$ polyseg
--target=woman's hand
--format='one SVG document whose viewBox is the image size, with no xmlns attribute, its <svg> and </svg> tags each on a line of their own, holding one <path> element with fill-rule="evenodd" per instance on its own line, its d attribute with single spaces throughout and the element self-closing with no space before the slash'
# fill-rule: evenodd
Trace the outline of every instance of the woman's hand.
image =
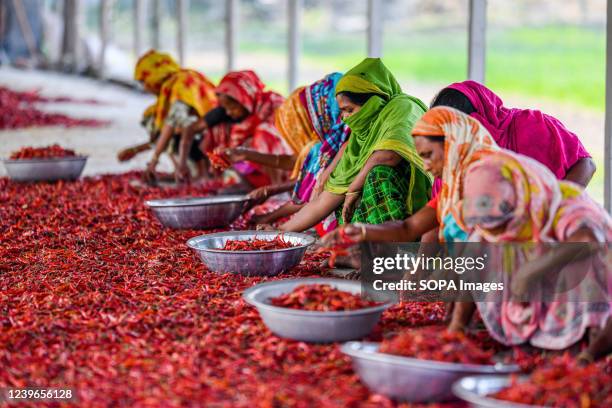
<svg viewBox="0 0 612 408">
<path fill-rule="evenodd" d="M 261 204 L 266 201 L 269 197 L 269 195 L 268 186 L 264 186 L 253 190 L 249 193 L 248 192 L 247 197 L 251 200 L 250 204 L 251 206 L 255 206 Z"/>
<path fill-rule="evenodd" d="M 313 200 L 321 194 L 324 189 L 325 185 L 329 178 L 330 174 L 327 170 L 323 172 L 322 172 L 319 177 L 317 177 L 313 191 L 312 191 L 310 200 L 312 201 Z"/>
<path fill-rule="evenodd" d="M 345 196 L 342 212 L 342 218 L 344 223 L 347 224 L 351 221 L 353 214 L 355 210 L 355 207 L 360 197 L 360 192 L 348 192 Z"/>
<path fill-rule="evenodd" d="M 135 148 L 131 147 L 122 150 L 118 153 L 117 158 L 119 162 L 124 162 L 132 159 L 138 153 Z"/>
<path fill-rule="evenodd" d="M 178 184 L 179 183 L 189 182 L 191 178 L 191 173 L 188 167 L 185 163 L 182 164 L 177 164 L 177 166 L 175 170 L 175 180 Z"/>
<path fill-rule="evenodd" d="M 225 156 L 232 163 L 243 161 L 247 159 L 246 149 L 242 147 L 237 147 L 235 148 L 229 148 L 219 151 L 218 154 L 221 154 Z"/>
<path fill-rule="evenodd" d="M 257 224 L 256 226 L 256 230 L 269 231 L 273 231 L 277 229 L 273 226 L 274 225 L 269 224 Z"/>
<path fill-rule="evenodd" d="M 156 167 L 158 163 L 157 159 L 153 158 L 152 160 L 148 162 L 145 171 L 143 175 L 144 178 L 147 183 L 155 183 L 157 180 L 156 171 Z"/>
<path fill-rule="evenodd" d="M 366 236 L 366 226 L 363 224 L 350 224 L 339 227 L 324 236 L 321 241 L 321 246 L 330 248 L 337 247 L 348 247 L 364 241 Z"/>
</svg>

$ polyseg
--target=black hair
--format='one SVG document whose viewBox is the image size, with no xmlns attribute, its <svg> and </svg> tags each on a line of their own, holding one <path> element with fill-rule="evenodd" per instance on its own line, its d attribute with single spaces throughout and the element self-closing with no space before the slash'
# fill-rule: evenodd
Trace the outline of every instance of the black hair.
<svg viewBox="0 0 612 408">
<path fill-rule="evenodd" d="M 466 114 L 470 114 L 477 111 L 476 110 L 473 105 L 470 101 L 464 94 L 457 90 L 452 88 L 443 88 L 434 98 L 431 104 L 431 108 L 438 106 L 446 106 L 451 107 L 457 109 Z"/>
<path fill-rule="evenodd" d="M 352 103 L 359 106 L 363 106 L 372 96 L 375 96 L 379 94 L 373 93 L 358 93 L 346 91 L 343 91 L 338 93 L 338 95 L 341 95 L 346 97 Z"/>
<path fill-rule="evenodd" d="M 427 139 L 428 141 L 433 142 L 440 143 L 444 143 L 445 141 L 445 136 L 441 137 L 437 136 L 421 136 Z"/>
</svg>

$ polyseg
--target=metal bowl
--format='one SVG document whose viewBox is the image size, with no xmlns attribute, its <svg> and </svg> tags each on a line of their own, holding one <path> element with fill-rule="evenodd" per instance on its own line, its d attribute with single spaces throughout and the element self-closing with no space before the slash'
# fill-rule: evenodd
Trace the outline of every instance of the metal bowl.
<svg viewBox="0 0 612 408">
<path fill-rule="evenodd" d="M 300 310 L 274 306 L 270 304 L 269 299 L 291 292 L 295 287 L 307 284 L 328 284 L 340 290 L 356 294 L 361 294 L 361 286 L 359 282 L 339 279 L 323 278 L 302 278 L 296 279 L 282 280 L 260 284 L 246 290 L 243 294 L 245 301 L 256 307 L 263 321 L 272 332 L 281 337 L 308 342 L 323 343 L 347 341 L 361 338 L 369 334 L 379 320 L 382 312 L 393 303 L 389 302 L 373 307 L 347 311 L 325 312 Z"/>
<path fill-rule="evenodd" d="M 87 156 L 68 157 L 43 159 L 9 159 L 3 160 L 9 178 L 15 181 L 27 182 L 32 181 L 74 180 L 78 178 L 82 172 L 87 160 Z"/>
<path fill-rule="evenodd" d="M 164 226 L 176 229 L 206 229 L 218 227 L 224 227 L 228 225 L 241 215 L 249 199 L 244 195 L 228 195 L 226 196 L 200 197 L 178 198 L 150 200 L 145 203 L 148 207 L 150 207 L 157 218 Z"/>
<path fill-rule="evenodd" d="M 486 408 L 544 408 L 539 406 L 521 404 L 510 402 L 488 397 L 489 394 L 495 393 L 507 387 L 511 384 L 511 377 L 507 375 L 499 375 L 495 376 L 470 376 L 462 378 L 453 385 L 452 389 L 455 395 L 468 403 L 471 407 Z M 528 376 L 522 376 L 517 380 L 522 381 L 526 381 Z"/>
<path fill-rule="evenodd" d="M 292 268 L 300 263 L 308 246 L 312 245 L 315 240 L 312 236 L 300 233 L 273 231 L 229 231 L 198 236 L 187 241 L 187 245 L 197 252 L 203 262 L 211 271 L 219 273 L 233 273 L 250 276 L 273 276 Z M 298 246 L 275 250 L 235 251 L 222 250 L 227 240 L 249 240 L 253 238 L 271 240 L 282 234 L 284 240 Z"/>
<path fill-rule="evenodd" d="M 479 365 L 461 364 L 418 359 L 388 354 L 379 352 L 379 343 L 357 342 L 349 342 L 342 346 L 341 351 L 352 358 L 354 370 L 359 374 L 361 380 L 374 392 L 382 394 L 397 400 L 413 402 L 433 402 L 450 400 L 454 398 L 452 387 L 453 383 L 465 376 L 477 374 L 504 374 L 518 371 L 518 367 L 514 365 Z"/>
</svg>

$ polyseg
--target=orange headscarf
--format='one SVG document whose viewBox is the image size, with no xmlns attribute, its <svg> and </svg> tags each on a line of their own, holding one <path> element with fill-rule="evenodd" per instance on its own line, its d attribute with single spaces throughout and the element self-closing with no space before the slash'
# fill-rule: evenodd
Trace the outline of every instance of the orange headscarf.
<svg viewBox="0 0 612 408">
<path fill-rule="evenodd" d="M 487 130 L 476 120 L 453 108 L 440 106 L 430 109 L 417 121 L 412 131 L 412 136 L 435 136 L 444 137 L 444 166 L 442 178 L 442 185 L 439 197 L 437 211 L 440 222 L 440 239 L 444 238 L 443 233 L 446 216 L 456 208 L 461 198 L 461 180 L 468 166 L 483 156 L 500 150 Z"/>
<path fill-rule="evenodd" d="M 310 150 L 320 139 L 315 132 L 307 110 L 302 100 L 302 95 L 306 87 L 300 87 L 293 92 L 276 111 L 275 116 L 275 124 L 281 135 L 285 141 L 297 156 L 297 159 L 294 168 L 290 177 L 293 179 L 297 178 L 303 163 Z"/>
<path fill-rule="evenodd" d="M 177 101 L 181 101 L 195 110 L 200 117 L 217 105 L 214 85 L 203 75 L 197 71 L 186 69 L 181 69 L 174 59 L 168 54 L 150 50 L 137 61 L 135 69 L 134 78 L 144 84 L 148 90 L 156 93 L 158 97 L 156 102 L 155 115 L 155 128 L 161 128 L 172 104 Z"/>
</svg>

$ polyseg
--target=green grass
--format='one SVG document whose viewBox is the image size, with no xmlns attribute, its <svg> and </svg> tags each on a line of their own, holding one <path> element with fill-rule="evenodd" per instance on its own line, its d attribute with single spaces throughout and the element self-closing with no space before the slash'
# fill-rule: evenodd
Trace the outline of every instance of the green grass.
<svg viewBox="0 0 612 408">
<path fill-rule="evenodd" d="M 603 111 L 605 96 L 605 37 L 603 28 L 587 28 L 571 26 L 548 26 L 535 28 L 491 29 L 488 34 L 486 81 L 488 85 L 502 95 L 510 93 L 548 99 Z M 399 79 L 441 83 L 448 83 L 465 79 L 467 69 L 466 32 L 462 29 L 439 30 L 426 29 L 400 32 L 385 31 L 384 61 Z M 365 38 L 360 34 L 334 34 L 309 31 L 304 34 L 303 53 L 304 63 L 333 70 L 345 70 L 356 64 L 365 54 Z M 241 41 L 242 50 L 282 53 L 286 51 L 283 34 L 279 34 L 268 42 L 260 41 Z"/>
</svg>

